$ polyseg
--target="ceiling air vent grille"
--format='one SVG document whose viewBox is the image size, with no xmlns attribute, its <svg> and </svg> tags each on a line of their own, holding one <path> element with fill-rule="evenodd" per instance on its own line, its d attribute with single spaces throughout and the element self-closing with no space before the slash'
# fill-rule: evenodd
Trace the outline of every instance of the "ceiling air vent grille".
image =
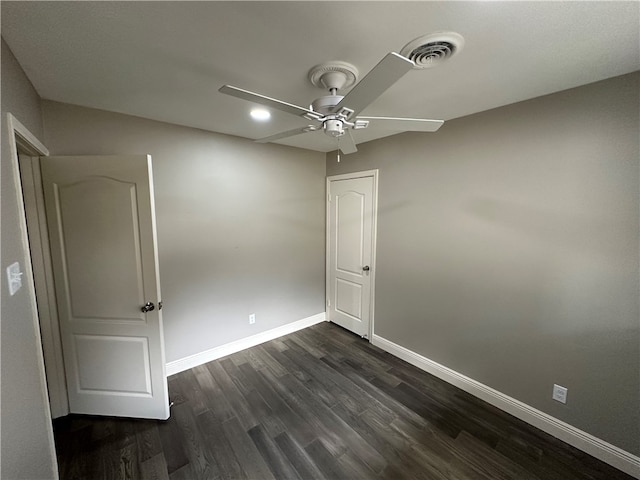
<svg viewBox="0 0 640 480">
<path fill-rule="evenodd" d="M 405 57 L 413 61 L 417 65 L 413 68 L 420 69 L 429 68 L 438 65 L 447 60 L 460 51 L 464 43 L 463 37 L 458 34 L 451 32 L 443 32 L 420 37 L 415 39 L 404 46 L 400 53 Z"/>
</svg>

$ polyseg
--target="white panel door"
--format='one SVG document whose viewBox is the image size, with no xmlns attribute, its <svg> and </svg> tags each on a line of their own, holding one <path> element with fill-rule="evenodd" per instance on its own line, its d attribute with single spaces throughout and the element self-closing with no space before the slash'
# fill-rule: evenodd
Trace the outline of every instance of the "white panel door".
<svg viewBox="0 0 640 480">
<path fill-rule="evenodd" d="M 41 166 L 62 341 L 70 409 L 71 413 L 162 419 L 169 418 L 169 410 L 165 363 L 151 165 L 151 156 L 130 156 L 41 157 Z"/>
<path fill-rule="evenodd" d="M 369 336 L 372 293 L 372 274 L 374 219 L 374 176 L 365 176 L 360 178 L 340 179 L 329 179 L 328 250 L 328 319 L 361 336 Z"/>
</svg>

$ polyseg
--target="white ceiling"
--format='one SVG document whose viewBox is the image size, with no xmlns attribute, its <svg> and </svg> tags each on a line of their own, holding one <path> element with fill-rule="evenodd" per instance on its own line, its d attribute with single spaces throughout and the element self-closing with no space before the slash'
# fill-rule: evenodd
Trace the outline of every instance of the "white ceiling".
<svg viewBox="0 0 640 480">
<path fill-rule="evenodd" d="M 258 123 L 248 118 L 251 103 L 218 93 L 218 88 L 226 83 L 307 107 L 313 99 L 326 93 L 310 84 L 306 75 L 312 66 L 332 59 L 353 63 L 364 76 L 387 52 L 398 51 L 413 38 L 437 31 L 454 31 L 465 37 L 465 48 L 448 62 L 436 68 L 411 71 L 364 111 L 365 115 L 420 117 L 447 120 L 630 72 L 640 69 L 640 2 L 596 2 L 414 2 L 332 2 L 326 1 L 272 2 L 1 2 L 2 35 L 42 98 L 123 113 L 255 139 L 308 124 L 301 118 L 275 111 L 270 123 Z M 335 150 L 335 141 L 318 132 L 288 138 L 280 143 L 321 151 Z M 353 134 L 359 143 L 390 133 L 369 129 Z"/>
</svg>

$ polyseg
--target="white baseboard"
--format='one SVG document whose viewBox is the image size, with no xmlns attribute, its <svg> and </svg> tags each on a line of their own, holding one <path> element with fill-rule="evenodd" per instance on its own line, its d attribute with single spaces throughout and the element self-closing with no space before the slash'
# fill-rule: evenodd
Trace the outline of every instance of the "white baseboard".
<svg viewBox="0 0 640 480">
<path fill-rule="evenodd" d="M 374 345 L 443 380 L 534 426 L 555 437 L 587 453 L 636 478 L 640 479 L 640 457 L 636 456 L 545 413 L 474 380 L 375 334 L 371 340 Z"/>
<path fill-rule="evenodd" d="M 257 345 L 297 331 L 322 322 L 326 320 L 326 314 L 324 312 L 248 337 L 219 346 L 166 364 L 166 375 L 170 376 L 189 369 Z"/>
</svg>

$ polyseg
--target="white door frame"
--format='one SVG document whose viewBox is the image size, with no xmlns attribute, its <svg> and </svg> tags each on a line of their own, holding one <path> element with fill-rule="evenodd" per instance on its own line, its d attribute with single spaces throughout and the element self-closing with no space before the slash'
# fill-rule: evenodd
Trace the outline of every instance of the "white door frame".
<svg viewBox="0 0 640 480">
<path fill-rule="evenodd" d="M 48 441 L 51 451 L 50 453 L 54 463 L 54 470 L 57 474 L 58 466 L 53 431 L 52 420 L 45 369 L 42 339 L 40 329 L 40 320 L 38 312 L 28 233 L 19 164 L 18 151 L 23 152 L 28 155 L 39 156 L 45 156 L 49 155 L 48 149 L 23 125 L 11 114 L 11 113 L 7 113 L 8 139 L 11 156 L 10 160 L 13 173 L 19 220 L 19 226 L 24 254 L 23 261 L 24 274 L 23 279 L 31 305 L 33 326 L 36 337 L 36 344 L 42 398 L 45 408 L 44 415 L 47 420 L 46 426 Z"/>
<path fill-rule="evenodd" d="M 55 294 L 48 236 L 46 224 L 44 202 L 40 176 L 40 157 L 49 155 L 48 149 L 43 145 L 14 117 L 8 114 L 12 138 L 16 140 L 17 148 L 12 150 L 12 161 L 21 219 L 27 232 L 26 240 L 29 254 L 29 264 L 32 271 L 36 299 L 38 322 L 43 352 L 48 395 L 52 418 L 56 418 L 67 415 L 69 411 L 67 391 Z"/>
<path fill-rule="evenodd" d="M 48 231 L 46 221 L 40 166 L 40 156 L 32 156 L 19 154 L 19 161 L 22 190 L 29 239 L 31 258 L 40 326 L 51 412 L 54 419 L 69 414 L 69 409 L 65 372 L 53 275 Z"/>
<path fill-rule="evenodd" d="M 328 311 L 330 296 L 330 215 L 331 204 L 330 199 L 330 185 L 332 181 L 345 180 L 368 177 L 372 177 L 373 181 L 373 189 L 372 208 L 373 212 L 372 225 L 371 264 L 370 277 L 370 284 L 371 292 L 369 309 L 370 313 L 369 330 L 367 339 L 370 343 L 374 333 L 375 280 L 376 274 L 377 230 L 378 190 L 378 169 L 364 171 L 330 176 L 326 177 L 326 268 L 325 275 L 326 279 L 325 294 L 325 307 Z"/>
</svg>

